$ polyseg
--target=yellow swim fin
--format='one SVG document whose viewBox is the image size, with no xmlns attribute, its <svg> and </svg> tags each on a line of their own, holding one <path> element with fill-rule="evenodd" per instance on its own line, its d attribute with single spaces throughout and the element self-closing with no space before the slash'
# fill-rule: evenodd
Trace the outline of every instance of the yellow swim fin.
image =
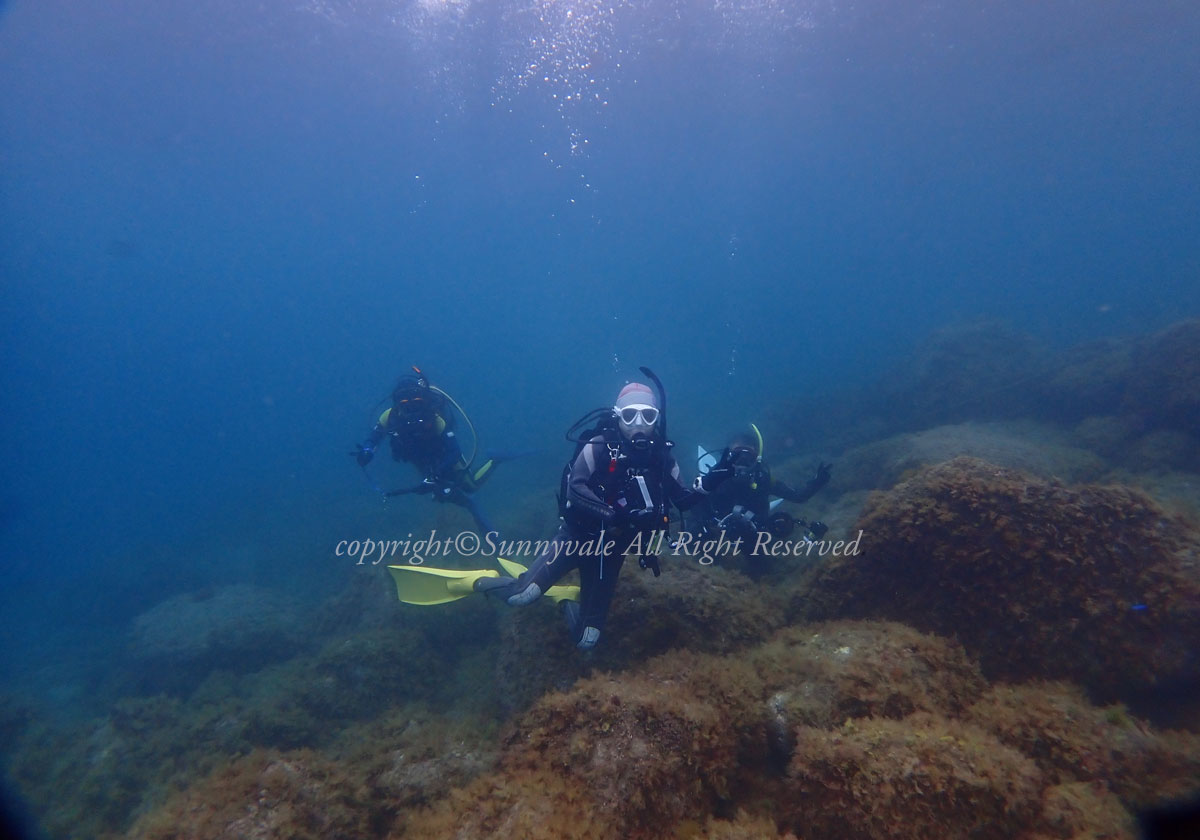
<svg viewBox="0 0 1200 840">
<path fill-rule="evenodd" d="M 543 595 L 549 597 L 557 604 L 564 600 L 579 601 L 580 586 L 575 585 L 556 585 L 550 587 Z M 497 561 L 508 574 L 515 578 L 526 572 L 528 568 L 514 561 L 498 557 Z"/>
<path fill-rule="evenodd" d="M 475 592 L 475 582 L 482 578 L 498 578 L 501 574 L 495 570 L 450 570 L 410 564 L 406 565 L 392 565 L 388 567 L 396 584 L 399 601 L 416 605 L 438 605 L 458 600 Z M 555 585 L 543 594 L 552 599 L 556 604 L 564 600 L 579 601 L 579 587 L 574 585 Z M 526 567 L 516 562 L 498 558 L 500 564 L 508 574 L 515 578 L 526 571 Z"/>
<path fill-rule="evenodd" d="M 475 581 L 481 578 L 501 576 L 496 570 L 449 570 L 409 564 L 411 565 L 392 565 L 388 567 L 395 581 L 399 600 L 406 603 L 418 605 L 435 605 L 451 602 L 473 594 Z"/>
</svg>

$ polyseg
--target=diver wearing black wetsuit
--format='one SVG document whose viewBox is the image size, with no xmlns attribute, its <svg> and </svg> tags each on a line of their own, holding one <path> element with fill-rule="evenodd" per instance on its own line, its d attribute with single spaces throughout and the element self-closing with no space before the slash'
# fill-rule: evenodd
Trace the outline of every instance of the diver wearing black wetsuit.
<svg viewBox="0 0 1200 840">
<path fill-rule="evenodd" d="M 564 601 L 569 629 L 578 648 L 594 648 L 601 634 L 626 554 L 642 536 L 641 548 L 648 549 L 651 535 L 666 528 L 668 504 L 686 511 L 732 473 L 721 463 L 688 489 L 679 480 L 679 468 L 670 452 L 670 444 L 659 432 L 660 411 L 654 393 L 645 384 L 633 383 L 621 390 L 606 428 L 582 444 L 565 479 L 565 499 L 560 500 L 561 524 L 548 546 L 519 578 L 480 578 L 475 584 L 476 590 L 493 593 L 515 607 L 533 602 L 572 569 L 580 569 L 580 601 Z M 648 564 L 657 571 L 657 559 L 647 559 Z"/>
<path fill-rule="evenodd" d="M 729 446 L 734 476 L 707 499 L 707 510 L 698 512 L 707 513 L 714 519 L 720 520 L 738 506 L 750 514 L 759 529 L 766 527 L 770 511 L 770 502 L 774 496 L 793 503 L 805 503 L 824 487 L 830 479 L 830 465 L 820 464 L 816 473 L 800 490 L 772 476 L 769 466 L 758 457 L 752 443 L 743 438 L 736 438 Z"/>
<path fill-rule="evenodd" d="M 437 501 L 454 503 L 468 509 L 482 534 L 497 533 L 495 528 L 472 495 L 490 475 L 499 458 L 488 458 L 481 467 L 472 470 L 463 454 L 453 427 L 453 416 L 448 409 L 444 392 L 429 384 L 423 375 L 403 378 L 393 393 L 393 406 L 382 413 L 365 441 L 352 452 L 360 466 L 366 467 L 384 438 L 388 439 L 393 460 L 412 463 L 424 478 L 420 483 L 411 487 L 387 492 L 387 496 L 426 494 Z"/>
<path fill-rule="evenodd" d="M 800 490 L 773 476 L 762 456 L 762 442 L 755 426 L 755 436 L 737 435 L 730 442 L 725 451 L 733 476 L 692 510 L 690 517 L 692 530 L 704 538 L 711 539 L 724 530 L 730 540 L 741 539 L 746 546 L 755 546 L 760 532 L 769 532 L 772 538 L 783 539 L 789 535 L 796 520 L 784 513 L 772 514 L 771 501 L 774 496 L 795 503 L 807 502 L 830 481 L 832 464 L 820 463 L 814 476 Z M 747 571 L 754 577 L 766 571 L 769 566 L 769 558 L 751 551 L 747 556 L 748 562 Z M 824 524 L 813 522 L 811 526 L 819 539 L 825 532 Z"/>
</svg>

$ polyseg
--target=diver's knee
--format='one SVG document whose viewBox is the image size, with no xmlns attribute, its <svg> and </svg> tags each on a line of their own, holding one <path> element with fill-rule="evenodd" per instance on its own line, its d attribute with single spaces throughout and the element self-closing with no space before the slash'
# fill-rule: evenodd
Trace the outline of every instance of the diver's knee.
<svg viewBox="0 0 1200 840">
<path fill-rule="evenodd" d="M 505 601 L 512 606 L 523 606 L 531 603 L 541 597 L 542 591 L 538 584 L 532 582 L 522 590 L 508 597 Z"/>
<path fill-rule="evenodd" d="M 600 637 L 600 629 L 590 626 L 584 628 L 576 647 L 581 650 L 589 650 L 595 647 Z"/>
<path fill-rule="evenodd" d="M 536 600 L 543 594 L 539 585 L 532 582 L 520 589 L 520 580 L 505 576 L 498 577 L 486 577 L 476 580 L 473 586 L 475 591 L 498 597 L 507 604 L 513 606 L 524 606 Z"/>
</svg>

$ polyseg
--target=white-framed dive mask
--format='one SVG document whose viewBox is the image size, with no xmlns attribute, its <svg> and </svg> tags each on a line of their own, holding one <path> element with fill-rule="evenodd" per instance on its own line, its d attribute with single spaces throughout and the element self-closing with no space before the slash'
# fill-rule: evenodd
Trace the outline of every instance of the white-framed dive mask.
<svg viewBox="0 0 1200 840">
<path fill-rule="evenodd" d="M 660 413 L 658 407 L 642 404 L 633 404 L 620 408 L 614 408 L 623 426 L 634 427 L 640 425 L 648 428 L 655 425 Z"/>
</svg>

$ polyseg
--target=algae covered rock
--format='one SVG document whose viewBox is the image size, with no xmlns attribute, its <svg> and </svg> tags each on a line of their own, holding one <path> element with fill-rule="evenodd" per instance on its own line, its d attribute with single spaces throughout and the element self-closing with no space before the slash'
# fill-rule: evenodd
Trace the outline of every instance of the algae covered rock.
<svg viewBox="0 0 1200 840">
<path fill-rule="evenodd" d="M 754 586 L 746 577 L 719 564 L 703 565 L 694 557 L 670 555 L 668 551 L 660 560 L 662 575 L 656 578 L 633 563 L 628 564 L 616 596 L 609 621 L 611 641 L 634 663 L 668 651 L 683 649 L 711 653 L 728 653 L 764 641 L 785 622 L 786 600 L 775 588 Z"/>
<path fill-rule="evenodd" d="M 1033 825 L 1041 807 L 1042 776 L 1033 762 L 976 727 L 928 715 L 916 715 L 904 721 L 871 719 L 850 723 L 835 733 L 804 727 L 797 731 L 797 749 L 789 771 L 783 815 L 789 827 L 806 838 L 868 837 L 882 839 L 933 838 L 987 840 L 1009 840 Z"/>
<path fill-rule="evenodd" d="M 616 831 L 610 836 L 661 835 L 674 824 L 697 813 L 711 813 L 716 799 L 728 795 L 731 777 L 739 768 L 740 743 L 756 717 L 752 699 L 760 694 L 752 669 L 717 658 L 682 653 L 660 658 L 644 671 L 618 679 L 600 675 L 580 682 L 572 692 L 545 697 L 521 719 L 519 729 L 512 733 L 502 766 L 511 771 L 551 767 L 559 770 L 586 792 Z"/>
<path fill-rule="evenodd" d="M 297 605 L 289 599 L 273 591 L 247 585 L 234 585 L 199 594 L 186 594 L 173 597 L 137 617 L 133 623 L 129 651 L 132 658 L 148 670 L 159 668 L 158 678 L 185 682 L 192 676 L 202 676 L 215 667 L 242 673 L 252 671 L 268 663 L 288 659 L 304 647 L 304 628 Z M 164 673 L 162 669 L 171 669 L 174 674 Z"/>
<path fill-rule="evenodd" d="M 778 589 L 755 585 L 743 575 L 716 565 L 700 565 L 694 558 L 668 555 L 661 558 L 662 575 L 656 578 L 633 561 L 626 561 L 599 646 L 589 656 L 581 656 L 570 640 L 561 613 L 546 599 L 524 608 L 501 608 L 500 645 L 496 662 L 496 676 L 501 700 L 509 710 L 523 708 L 548 690 L 566 690 L 577 679 L 597 669 L 622 671 L 673 649 L 717 653 L 737 650 L 764 641 L 786 621 L 786 596 Z"/>
<path fill-rule="evenodd" d="M 396 706 L 378 719 L 330 733 L 323 750 L 252 748 L 242 738 L 228 744 L 216 742 L 224 722 L 171 697 L 124 706 L 79 738 L 56 745 L 55 770 L 44 791 L 25 786 L 25 768 L 36 757 L 31 751 L 23 755 L 18 779 L 33 801 L 47 805 L 42 821 L 53 837 L 113 837 L 126 830 L 130 838 L 319 837 L 381 837 L 402 810 L 443 795 L 453 786 L 464 784 L 494 764 L 494 724 L 458 712 L 435 713 L 420 705 Z"/>
<path fill-rule="evenodd" d="M 222 751 L 230 747 L 218 730 L 218 722 L 204 710 L 189 709 L 179 698 L 162 696 L 122 699 L 103 717 L 64 724 L 35 719 L 21 737 L 5 768 L 50 837 L 103 837 L 126 826 L 136 812 L 161 801 L 173 786 L 188 782 L 197 774 L 205 774 L 224 759 Z"/>
<path fill-rule="evenodd" d="M 893 622 L 843 622 L 785 628 L 769 642 L 749 652 L 746 656 L 772 694 L 767 703 L 773 753 L 780 755 L 780 739 L 790 737 L 796 726 L 832 729 L 853 718 L 876 717 L 900 719 L 919 711 L 955 716 L 981 697 L 986 686 L 976 664 L 968 659 L 959 645 Z"/>
<path fill-rule="evenodd" d="M 924 340 L 880 388 L 881 406 L 888 415 L 908 427 L 921 427 L 948 420 L 991 419 L 1033 415 L 1038 402 L 1036 386 L 1053 368 L 1053 358 L 1033 336 L 999 322 L 989 321 L 955 325 L 936 331 Z"/>
<path fill-rule="evenodd" d="M 375 837 L 370 824 L 370 813 L 362 788 L 341 767 L 316 753 L 302 750 L 286 753 L 258 751 L 232 762 L 203 781 L 174 796 L 165 806 L 138 821 L 128 834 L 129 840 L 211 840 L 215 838 L 253 838 L 257 840 L 321 840 L 332 837 Z"/>
<path fill-rule="evenodd" d="M 1155 807 L 1200 791 L 1200 736 L 1190 732 L 1157 732 L 1118 705 L 1102 709 L 1089 703 L 1078 688 L 1063 683 L 1014 685 L 996 685 L 967 712 L 967 717 L 1009 746 L 1032 758 L 1050 781 L 1057 784 L 1082 783 L 1102 783 L 1133 808 Z"/>
<path fill-rule="evenodd" d="M 679 651 L 659 656 L 636 668 L 579 679 L 569 691 L 549 693 L 509 724 L 496 769 L 405 817 L 393 838 L 516 836 L 535 838 L 801 837 L 813 840 L 865 837 L 923 840 L 930 837 L 975 838 L 1125 837 L 1132 808 L 1160 800 L 1146 794 L 1156 785 L 1167 796 L 1192 794 L 1200 785 L 1195 769 L 1200 751 L 1191 735 L 1155 736 L 1144 723 L 1113 709 L 1092 707 L 1078 691 L 1057 684 L 988 688 L 975 665 L 955 643 L 887 622 L 834 622 L 782 629 L 766 643 L 723 655 Z"/>
<path fill-rule="evenodd" d="M 669 837 L 677 824 L 714 812 L 718 801 L 729 796 L 747 746 L 763 744 L 759 703 L 763 690 L 751 666 L 716 656 L 680 652 L 657 658 L 638 671 L 615 675 L 604 674 L 580 680 L 570 691 L 546 695 L 514 723 L 504 741 L 499 769 L 469 786 L 470 801 L 455 798 L 414 819 L 405 836 Z M 530 824 L 531 817 L 547 822 Z"/>
<path fill-rule="evenodd" d="M 929 632 L 957 638 L 989 677 L 1017 681 L 1029 678 L 1065 678 L 1087 686 L 1099 699 L 1135 699 L 1150 705 L 1193 684 L 1200 669 L 1200 652 L 1194 642 L 1200 635 L 1200 538 L 1182 522 L 1170 517 L 1143 493 L 1121 486 L 1065 486 L 969 458 L 958 458 L 925 471 L 891 491 L 874 497 L 858 526 L 864 531 L 860 554 L 831 561 L 793 610 L 796 616 L 889 618 Z"/>
<path fill-rule="evenodd" d="M 1044 832 L 1030 839 L 1069 838 L 1073 840 L 1134 840 L 1139 836 L 1134 818 L 1103 782 L 1076 782 L 1050 787 L 1044 792 L 1041 819 Z"/>
<path fill-rule="evenodd" d="M 1172 428 L 1190 433 L 1195 431 L 1200 413 L 1200 318 L 1177 323 L 1139 342 L 1134 354 L 1123 409 L 1145 419 L 1148 426 Z"/>
<path fill-rule="evenodd" d="M 1158 429 L 1138 438 L 1120 453 L 1120 462 L 1128 468 L 1146 472 L 1163 472 L 1174 471 L 1195 472 L 1200 471 L 1200 439 L 1181 430 Z"/>
<path fill-rule="evenodd" d="M 466 793 L 413 818 L 404 837 L 483 836 L 490 833 L 516 831 L 523 836 L 604 837 L 660 837 L 691 833 L 701 836 L 707 819 L 747 809 L 736 822 L 755 826 L 755 836 L 776 837 L 793 829 L 773 832 L 774 806 L 764 809 L 760 803 L 780 800 L 795 731 L 811 720 L 832 739 L 848 717 L 888 715 L 907 720 L 920 709 L 955 715 L 978 700 L 985 689 L 977 669 L 954 644 L 895 624 L 841 622 L 828 625 L 780 630 L 770 641 L 726 656 L 676 650 L 619 673 L 602 673 L 577 680 L 569 690 L 547 694 L 510 724 L 497 770 L 466 787 Z M 733 827 L 719 820 L 708 822 L 708 830 L 724 837 Z M 529 822 L 535 815 L 550 821 L 540 828 Z"/>
<path fill-rule="evenodd" d="M 1129 338 L 1108 338 L 1067 348 L 1059 353 L 1046 377 L 1033 385 L 1032 389 L 1037 395 L 1042 414 L 1051 414 L 1059 420 L 1068 420 L 1109 413 L 1122 403 L 1130 376 L 1135 341 Z"/>
</svg>

